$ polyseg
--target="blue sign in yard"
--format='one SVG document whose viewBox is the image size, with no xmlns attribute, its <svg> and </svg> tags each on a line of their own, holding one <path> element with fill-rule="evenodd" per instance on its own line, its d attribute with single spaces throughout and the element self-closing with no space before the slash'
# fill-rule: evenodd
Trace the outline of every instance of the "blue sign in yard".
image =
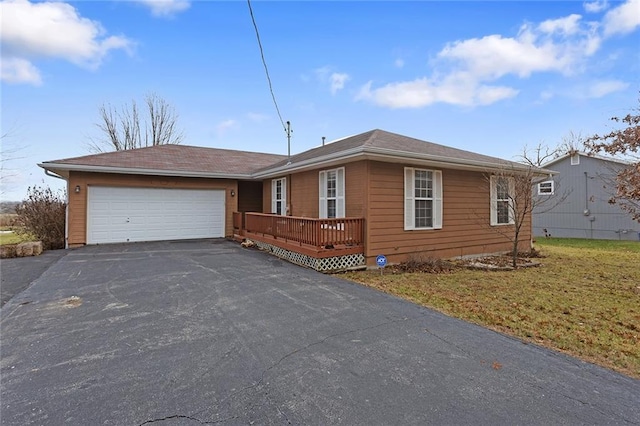
<svg viewBox="0 0 640 426">
<path fill-rule="evenodd" d="M 378 267 L 384 268 L 386 266 L 387 262 L 386 256 L 382 255 L 378 255 L 376 259 L 376 264 L 377 262 Z"/>
</svg>

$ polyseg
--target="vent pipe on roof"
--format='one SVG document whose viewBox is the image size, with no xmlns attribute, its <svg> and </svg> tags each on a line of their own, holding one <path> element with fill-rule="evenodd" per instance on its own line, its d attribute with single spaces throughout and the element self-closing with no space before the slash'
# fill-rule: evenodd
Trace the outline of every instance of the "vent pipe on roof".
<svg viewBox="0 0 640 426">
<path fill-rule="evenodd" d="M 322 136 L 322 146 L 326 145 L 325 144 L 325 141 L 326 137 L 324 136 Z"/>
</svg>

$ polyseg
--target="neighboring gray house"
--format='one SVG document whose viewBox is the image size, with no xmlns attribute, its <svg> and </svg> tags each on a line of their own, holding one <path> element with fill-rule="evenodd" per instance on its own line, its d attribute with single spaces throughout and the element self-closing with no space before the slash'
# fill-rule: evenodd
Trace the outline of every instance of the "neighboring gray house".
<svg viewBox="0 0 640 426">
<path fill-rule="evenodd" d="M 592 156 L 579 152 L 569 153 L 543 165 L 543 168 L 559 172 L 548 180 L 538 183 L 534 188 L 534 197 L 555 197 L 559 200 L 566 196 L 562 201 L 551 200 L 547 205 L 541 204 L 533 211 L 533 237 L 549 235 L 554 237 L 586 238 L 591 239 L 640 240 L 640 223 L 632 219 L 630 214 L 618 207 L 607 202 L 615 190 L 615 171 L 630 165 L 625 162 L 598 156 Z"/>
</svg>

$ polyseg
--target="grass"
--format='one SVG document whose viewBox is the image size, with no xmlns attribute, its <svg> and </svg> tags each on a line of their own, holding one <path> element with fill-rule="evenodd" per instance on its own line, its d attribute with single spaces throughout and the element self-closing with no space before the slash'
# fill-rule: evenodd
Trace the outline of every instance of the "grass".
<svg viewBox="0 0 640 426">
<path fill-rule="evenodd" d="M 541 247 L 559 247 L 576 248 L 595 249 L 606 250 L 623 251 L 625 250 L 633 252 L 640 253 L 640 243 L 636 241 L 600 240 L 592 240 L 572 238 L 550 238 L 546 239 L 541 239 L 536 242 L 536 246 Z"/>
<path fill-rule="evenodd" d="M 23 242 L 27 242 L 36 240 L 29 234 L 18 234 L 14 232 L 8 233 L 0 233 L 0 245 L 15 244 Z"/>
<path fill-rule="evenodd" d="M 462 269 L 445 274 L 411 273 L 393 273 L 389 270 L 382 276 L 379 271 L 362 271 L 343 274 L 346 278 L 465 320 L 596 363 L 640 379 L 640 261 L 640 242 L 598 241 L 563 239 L 544 239 L 536 243 L 536 247 L 543 254 L 542 266 L 503 272 L 492 272 Z"/>
</svg>

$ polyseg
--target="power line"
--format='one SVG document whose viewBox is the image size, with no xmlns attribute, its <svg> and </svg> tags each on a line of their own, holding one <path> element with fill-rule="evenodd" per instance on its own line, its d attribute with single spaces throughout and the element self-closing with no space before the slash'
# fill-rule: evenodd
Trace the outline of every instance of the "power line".
<svg viewBox="0 0 640 426">
<path fill-rule="evenodd" d="M 275 96 L 273 89 L 272 84 L 267 66 L 265 59 L 260 37 L 258 29 L 254 16 L 250 0 L 247 1 L 253 25 L 255 30 L 260 52 L 261 57 L 264 67 L 272 99 L 278 115 L 284 130 L 287 132 L 287 127 L 285 127 L 284 121 L 282 118 Z"/>
</svg>

